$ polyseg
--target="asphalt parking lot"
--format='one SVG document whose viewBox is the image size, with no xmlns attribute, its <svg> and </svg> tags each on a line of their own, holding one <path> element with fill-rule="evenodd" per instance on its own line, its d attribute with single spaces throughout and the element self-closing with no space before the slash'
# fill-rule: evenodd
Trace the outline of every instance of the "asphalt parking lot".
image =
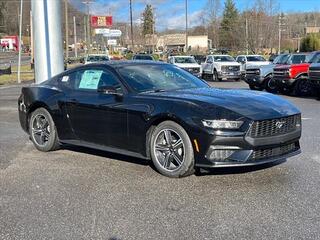
<svg viewBox="0 0 320 240">
<path fill-rule="evenodd" d="M 320 121 L 320 102 L 310 98 L 285 97 L 301 109 L 303 116 L 303 133 L 301 141 L 302 154 L 282 163 L 255 168 L 216 170 L 180 179 L 170 179 L 159 174 L 144 160 L 82 148 L 70 148 L 48 153 L 43 153 L 36 150 L 20 127 L 17 112 L 17 98 L 21 87 L 0 87 L 0 239 L 224 239 L 320 239 Z M 215 86 L 225 88 L 248 88 L 244 82 L 228 82 L 226 83 L 214 83 Z"/>
</svg>

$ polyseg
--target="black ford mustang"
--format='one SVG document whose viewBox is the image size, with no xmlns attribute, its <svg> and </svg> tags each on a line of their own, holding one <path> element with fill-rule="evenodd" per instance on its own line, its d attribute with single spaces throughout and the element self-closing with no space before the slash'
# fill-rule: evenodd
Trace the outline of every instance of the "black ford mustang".
<svg viewBox="0 0 320 240">
<path fill-rule="evenodd" d="M 195 167 L 209 168 L 213 167 L 244 166 L 261 164 L 287 158 L 300 152 L 299 141 L 301 134 L 301 115 L 297 108 L 282 98 L 271 94 L 244 90 L 221 90 L 210 87 L 207 83 L 170 64 L 144 61 L 122 61 L 103 64 L 89 64 L 62 73 L 40 84 L 24 87 L 18 101 L 20 122 L 23 129 L 28 133 L 36 148 L 42 151 L 50 151 L 56 149 L 62 144 L 73 144 L 105 150 L 152 160 L 158 171 L 167 176 L 174 177 L 186 176 L 192 173 Z"/>
</svg>

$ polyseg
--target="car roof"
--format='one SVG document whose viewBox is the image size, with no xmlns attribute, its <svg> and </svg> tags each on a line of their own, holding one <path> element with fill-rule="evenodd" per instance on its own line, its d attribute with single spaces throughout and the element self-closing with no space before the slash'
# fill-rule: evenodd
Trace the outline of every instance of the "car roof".
<svg viewBox="0 0 320 240">
<path fill-rule="evenodd" d="M 178 55 L 174 56 L 171 56 L 175 58 L 186 57 L 191 57 L 192 58 L 194 56 L 186 55 Z"/>
<path fill-rule="evenodd" d="M 164 62 L 159 61 L 143 60 L 113 60 L 103 63 L 93 63 L 89 65 L 85 65 L 88 66 L 103 66 L 107 65 L 116 68 L 124 66 L 135 65 L 139 66 L 140 65 L 171 65 Z"/>
</svg>

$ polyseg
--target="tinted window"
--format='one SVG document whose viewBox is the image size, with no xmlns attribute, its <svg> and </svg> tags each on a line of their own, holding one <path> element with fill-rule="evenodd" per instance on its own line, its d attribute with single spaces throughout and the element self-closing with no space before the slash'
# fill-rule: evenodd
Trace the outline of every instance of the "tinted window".
<svg viewBox="0 0 320 240">
<path fill-rule="evenodd" d="M 247 56 L 247 61 L 250 61 L 248 62 L 253 61 L 267 61 L 261 56 Z"/>
<path fill-rule="evenodd" d="M 175 63 L 181 63 L 179 64 L 190 63 L 197 63 L 193 57 L 176 57 L 175 59 Z"/>
<path fill-rule="evenodd" d="M 134 66 L 126 66 L 119 68 L 119 72 L 127 83 L 131 88 L 138 92 L 150 91 L 155 90 L 166 90 L 185 89 L 201 87 L 208 87 L 208 85 L 204 82 L 186 71 L 172 65 L 136 65 Z"/>
<path fill-rule="evenodd" d="M 291 60 L 290 58 L 290 63 L 293 64 L 297 64 L 304 63 L 306 59 L 306 55 L 292 55 Z"/>
</svg>

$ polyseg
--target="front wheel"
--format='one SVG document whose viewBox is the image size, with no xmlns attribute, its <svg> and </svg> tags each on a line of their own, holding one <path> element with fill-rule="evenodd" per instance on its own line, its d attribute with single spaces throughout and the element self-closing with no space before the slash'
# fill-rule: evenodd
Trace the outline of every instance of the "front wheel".
<svg viewBox="0 0 320 240">
<path fill-rule="evenodd" d="M 184 177 L 190 175 L 194 172 L 194 154 L 191 142 L 187 133 L 181 126 L 176 123 L 172 121 L 165 121 L 160 123 L 153 132 L 151 138 L 151 155 L 153 163 L 157 170 L 162 174 L 166 176 L 176 178 L 180 177 Z"/>
<path fill-rule="evenodd" d="M 312 87 L 310 83 L 309 83 L 307 79 L 299 78 L 296 83 L 294 87 L 293 94 L 295 96 L 307 96 L 312 95 Z"/>
<path fill-rule="evenodd" d="M 35 146 L 38 150 L 46 152 L 55 150 L 59 148 L 59 144 L 58 139 L 56 128 L 52 118 L 49 112 L 44 108 L 39 108 L 37 109 L 31 113 L 29 124 L 29 131 L 30 137 Z"/>
<path fill-rule="evenodd" d="M 278 90 L 276 82 L 272 77 L 267 77 L 264 82 L 264 87 L 266 90 L 267 91 L 271 93 L 276 93 Z"/>
</svg>

